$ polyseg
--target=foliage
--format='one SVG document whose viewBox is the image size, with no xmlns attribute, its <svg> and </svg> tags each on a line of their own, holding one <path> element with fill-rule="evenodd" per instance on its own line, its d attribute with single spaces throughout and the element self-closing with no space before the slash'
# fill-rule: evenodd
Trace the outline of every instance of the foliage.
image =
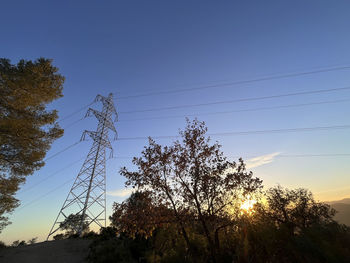
<svg viewBox="0 0 350 263">
<path fill-rule="evenodd" d="M 33 238 L 27 241 L 29 242 L 26 243 L 31 244 L 35 244 L 36 243 L 38 238 L 36 237 Z"/>
<path fill-rule="evenodd" d="M 83 224 L 81 227 L 82 215 L 78 214 L 71 214 L 67 217 L 66 217 L 64 221 L 60 223 L 59 228 L 64 231 L 66 232 L 65 236 L 70 237 L 72 237 L 76 235 L 81 231 L 82 234 L 87 234 L 85 233 L 89 232 L 89 227 L 88 223 L 84 220 Z M 82 227 L 82 229 L 79 228 Z"/>
<path fill-rule="evenodd" d="M 142 153 L 142 157 L 133 159 L 138 171 L 133 172 L 124 167 L 121 172 L 127 179 L 127 184 L 137 188 L 125 202 L 114 204 L 111 219 L 111 227 L 103 229 L 92 245 L 89 258 L 90 262 L 150 262 L 154 263 L 185 262 L 192 263 L 213 262 L 228 263 L 235 262 L 280 263 L 305 262 L 309 263 L 334 262 L 350 262 L 350 229 L 333 221 L 335 212 L 329 205 L 315 201 L 311 192 L 303 188 L 289 190 L 279 186 L 271 188 L 266 191 L 261 191 L 261 180 L 253 177 L 251 172 L 247 172 L 242 159 L 237 163 L 227 161 L 221 152 L 218 143 L 210 144 L 209 139 L 205 137 L 206 129 L 203 123 L 195 121 L 188 124 L 185 131 L 181 132 L 182 142 L 177 141 L 171 146 L 162 147 L 150 139 L 149 144 Z M 248 210 L 242 210 L 241 205 L 243 201 L 254 197 L 254 207 Z"/>
<path fill-rule="evenodd" d="M 129 235 L 127 236 L 134 237 L 137 235 L 147 238 L 151 236 L 156 228 L 164 225 L 170 223 L 169 218 L 170 210 L 163 206 L 157 206 L 152 199 L 150 192 L 146 191 L 142 192 L 138 191 L 132 194 L 125 202 L 113 204 L 113 214 L 110 218 L 111 222 L 111 225 L 115 227 L 119 233 L 125 233 Z"/>
<path fill-rule="evenodd" d="M 149 241 L 141 237 L 130 238 L 124 234 L 117 236 L 116 229 L 112 227 L 102 228 L 100 234 L 92 244 L 91 243 L 89 256 L 88 258 L 89 262 L 101 263 L 110 262 L 123 262 L 127 263 L 138 262 L 145 262 L 145 254 L 149 247 Z"/>
<path fill-rule="evenodd" d="M 81 237 L 85 239 L 93 239 L 97 237 L 98 235 L 96 232 L 92 231 L 86 231 L 84 232 L 83 232 Z"/>
<path fill-rule="evenodd" d="M 255 208 L 255 213 L 250 217 L 242 217 L 237 231 L 241 233 L 233 241 L 236 245 L 236 257 L 238 262 L 331 262 L 348 262 L 350 258 L 350 229 L 333 221 L 335 211 L 326 204 L 315 201 L 310 191 L 301 188 L 290 190 L 278 186 L 269 189 L 264 195 L 265 202 L 258 203 Z"/>
<path fill-rule="evenodd" d="M 8 176 L 6 174 L 2 172 L 2 168 L 0 166 L 0 234 L 4 228 L 10 223 L 7 216 L 4 216 L 8 213 L 12 213 L 15 208 L 19 206 L 19 202 L 14 196 L 17 191 L 19 188 L 19 184 L 23 182 L 25 180 L 21 177 L 15 176 L 6 177 Z M 0 163 L 1 165 L 1 161 L 0 159 Z"/>
<path fill-rule="evenodd" d="M 237 198 L 253 193 L 261 187 L 261 180 L 254 178 L 251 172 L 246 172 L 243 160 L 238 163 L 228 161 L 221 151 L 218 143 L 210 144 L 210 138 L 206 136 L 207 129 L 203 123 L 196 120 L 192 122 L 187 120 L 187 126 L 184 131 L 180 131 L 181 141 L 177 141 L 171 146 L 162 147 L 150 138 L 149 143 L 142 152 L 142 157 L 134 158 L 133 162 L 138 168 L 138 172 L 131 172 L 125 167 L 121 169 L 121 174 L 127 178 L 126 185 L 130 185 L 140 190 L 147 190 L 158 206 L 164 206 L 173 211 L 172 216 L 168 221 L 176 221 L 187 244 L 187 249 L 192 248 L 186 229 L 189 219 L 194 218 L 199 222 L 199 226 L 207 241 L 207 247 L 214 261 L 220 246 L 219 234 L 233 223 L 227 211 L 234 203 Z"/>
<path fill-rule="evenodd" d="M 311 193 L 305 189 L 288 190 L 279 186 L 270 189 L 262 194 L 262 201 L 257 203 L 253 213 L 240 213 L 239 217 L 234 219 L 235 223 L 226 228 L 224 232 L 219 236 L 221 245 L 215 257 L 215 262 L 233 262 L 244 263 L 248 262 L 265 263 L 289 263 L 296 262 L 319 263 L 327 262 L 336 263 L 350 262 L 350 228 L 339 224 L 331 219 L 335 212 L 324 204 L 314 200 Z M 153 234 L 147 237 L 136 234 L 131 239 L 128 232 L 122 233 L 116 227 L 102 229 L 99 238 L 95 240 L 91 248 L 90 262 L 185 262 L 213 262 L 210 252 L 206 249 L 207 241 L 200 222 L 195 218 L 191 218 L 192 224 L 187 226 L 186 230 L 191 244 L 191 253 L 188 253 L 186 243 L 176 223 L 163 224 L 154 229 Z M 300 224 L 300 219 L 305 218 L 306 224 L 296 225 L 294 233 L 290 231 L 290 225 L 275 219 L 278 215 L 283 219 L 286 215 L 291 221 Z M 281 201 L 281 197 L 288 197 L 288 201 Z M 145 216 L 143 220 L 147 221 L 149 217 Z M 142 197 L 137 195 L 130 199 Z M 280 206 L 284 204 L 288 203 L 288 206 Z M 286 214 L 279 212 L 285 210 Z M 131 212 L 131 218 L 135 216 Z M 128 216 L 124 213 L 123 218 Z M 140 227 L 145 226 L 144 222 Z"/>
<path fill-rule="evenodd" d="M 2 249 L 7 248 L 6 244 L 2 241 L 0 241 L 0 249 Z"/>
<path fill-rule="evenodd" d="M 61 234 L 58 234 L 54 236 L 53 237 L 54 240 L 60 240 L 65 239 L 66 235 L 65 237 L 65 234 L 59 233 Z"/>
<path fill-rule="evenodd" d="M 64 81 L 64 77 L 57 73 L 58 69 L 51 64 L 51 60 L 41 58 L 33 62 L 22 60 L 16 65 L 12 65 L 8 59 L 0 59 L 0 162 L 0 232 L 9 222 L 5 214 L 10 213 L 20 204 L 14 196 L 19 189 L 19 185 L 25 181 L 25 176 L 29 175 L 44 165 L 43 160 L 53 141 L 62 136 L 63 131 L 56 122 L 58 116 L 56 110 L 47 110 L 46 105 L 56 99 L 62 97 L 62 86 Z"/>
<path fill-rule="evenodd" d="M 300 231 L 304 229 L 318 224 L 331 223 L 335 214 L 335 210 L 333 209 L 327 204 L 315 201 L 311 192 L 306 189 L 301 188 L 292 190 L 285 189 L 279 185 L 268 190 L 266 194 L 267 204 L 266 206 L 260 205 L 259 210 L 260 215 L 266 217 L 280 227 L 286 227 L 292 235 L 297 231 Z"/>
<path fill-rule="evenodd" d="M 23 240 L 21 241 L 17 240 L 15 241 L 10 245 L 13 247 L 15 247 L 27 245 L 25 241 Z"/>
</svg>

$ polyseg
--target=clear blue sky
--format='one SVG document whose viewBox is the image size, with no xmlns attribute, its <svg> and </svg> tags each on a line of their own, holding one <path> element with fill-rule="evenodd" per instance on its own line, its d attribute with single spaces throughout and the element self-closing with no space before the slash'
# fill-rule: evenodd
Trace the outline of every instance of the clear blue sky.
<svg viewBox="0 0 350 263">
<path fill-rule="evenodd" d="M 159 111 L 127 114 L 131 111 L 194 104 L 298 92 L 346 87 L 350 85 L 350 70 L 341 70 L 316 74 L 185 92 L 124 99 L 117 99 L 124 96 L 159 91 L 197 87 L 282 74 L 301 72 L 342 65 L 350 65 L 350 34 L 349 1 L 126 1 L 11 1 L 1 1 L 1 12 L 0 57 L 10 58 L 13 63 L 21 59 L 52 58 L 54 64 L 66 78 L 63 98 L 55 102 L 51 107 L 58 109 L 60 116 L 65 116 L 91 102 L 98 93 L 105 95 L 113 91 L 116 95 L 116 106 L 121 120 L 116 125 L 120 137 L 175 135 L 185 124 L 185 117 L 150 120 L 146 118 L 176 115 L 196 115 L 206 122 L 210 133 L 342 125 L 350 124 L 349 116 L 350 110 L 349 101 L 337 103 L 288 108 L 210 115 L 204 113 L 239 110 L 350 99 L 350 90 L 317 94 Z M 339 199 L 350 196 L 350 157 L 286 157 L 284 155 L 350 153 L 350 129 L 342 130 L 218 137 L 212 137 L 223 145 L 223 149 L 228 156 L 260 157 L 250 163 L 255 175 L 263 179 L 266 186 L 278 184 L 289 187 L 306 187 L 313 191 L 318 199 L 325 200 Z M 18 196 L 23 205 L 31 203 L 27 206 L 18 208 L 11 217 L 13 223 L 0 235 L 0 239 L 9 242 L 18 239 L 28 239 L 37 235 L 41 240 L 48 232 L 73 182 L 61 185 L 77 175 L 83 160 L 51 177 L 57 171 L 86 155 L 92 142 L 83 142 L 75 147 L 48 161 L 45 167 L 29 177 Z M 48 156 L 78 141 L 83 130 L 96 128 L 96 122 L 93 118 L 79 122 L 66 129 L 64 137 L 55 142 Z M 107 189 L 112 192 L 122 189 L 124 180 L 118 173 L 119 168 L 124 165 L 131 167 L 130 158 L 109 160 L 107 175 Z M 125 140 L 113 142 L 116 157 L 138 156 L 147 140 Z M 84 116 L 84 111 L 60 123 L 64 127 Z M 108 214 L 114 201 L 121 201 L 126 197 L 108 196 Z M 172 140 L 159 140 L 165 145 Z M 46 178 L 40 185 L 34 186 Z"/>
</svg>

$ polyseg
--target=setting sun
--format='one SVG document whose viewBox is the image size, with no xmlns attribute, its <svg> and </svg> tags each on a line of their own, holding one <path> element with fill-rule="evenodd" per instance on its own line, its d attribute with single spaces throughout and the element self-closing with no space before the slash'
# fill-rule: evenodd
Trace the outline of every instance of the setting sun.
<svg viewBox="0 0 350 263">
<path fill-rule="evenodd" d="M 246 200 L 245 200 L 242 204 L 240 208 L 245 212 L 251 213 L 253 208 L 257 201 L 253 199 L 248 199 Z"/>
</svg>

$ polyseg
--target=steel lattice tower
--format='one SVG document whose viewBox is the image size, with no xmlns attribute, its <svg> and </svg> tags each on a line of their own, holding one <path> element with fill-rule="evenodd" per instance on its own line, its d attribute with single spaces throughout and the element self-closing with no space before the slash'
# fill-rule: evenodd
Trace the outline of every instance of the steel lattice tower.
<svg viewBox="0 0 350 263">
<path fill-rule="evenodd" d="M 113 122 L 117 120 L 117 113 L 114 106 L 112 93 L 107 97 L 97 95 L 95 101 L 101 101 L 103 105 L 102 112 L 89 108 L 85 117 L 93 115 L 97 118 L 98 122 L 97 131 L 84 131 L 81 140 L 85 140 L 87 134 L 94 140 L 92 146 L 70 191 L 48 235 L 47 239 L 60 229 L 60 223 L 64 221 L 68 216 L 72 214 L 77 216 L 78 222 L 75 230 L 80 236 L 84 227 L 94 224 L 100 227 L 106 226 L 106 148 L 110 149 L 111 156 L 113 151 L 108 134 L 109 129 L 114 133 L 116 138 L 117 133 Z"/>
</svg>

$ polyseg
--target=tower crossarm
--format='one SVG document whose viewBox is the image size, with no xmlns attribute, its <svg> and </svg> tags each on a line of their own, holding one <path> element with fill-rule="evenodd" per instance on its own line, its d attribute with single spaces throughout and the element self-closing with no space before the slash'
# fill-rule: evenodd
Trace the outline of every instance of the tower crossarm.
<svg viewBox="0 0 350 263">
<path fill-rule="evenodd" d="M 94 131 L 89 131 L 85 130 L 82 136 L 82 140 L 85 140 L 86 136 L 86 134 L 90 136 L 95 142 L 99 142 L 100 143 L 105 147 L 112 149 L 111 143 L 110 142 L 108 138 L 102 134 Z"/>
<path fill-rule="evenodd" d="M 107 107 L 111 109 L 111 111 L 115 116 L 115 121 L 119 120 L 118 119 L 118 115 L 114 105 L 112 97 L 112 93 L 110 93 L 108 97 L 104 97 L 104 96 L 98 94 L 95 99 L 95 102 L 100 101 L 102 102 L 104 107 Z"/>
<path fill-rule="evenodd" d="M 100 123 L 104 122 L 104 126 L 109 129 L 116 133 L 117 132 L 112 120 L 113 119 L 109 116 L 107 116 L 101 112 L 91 108 L 89 108 L 87 112 L 85 117 L 91 116 L 91 114 L 95 114 L 94 115 L 98 120 Z"/>
</svg>

